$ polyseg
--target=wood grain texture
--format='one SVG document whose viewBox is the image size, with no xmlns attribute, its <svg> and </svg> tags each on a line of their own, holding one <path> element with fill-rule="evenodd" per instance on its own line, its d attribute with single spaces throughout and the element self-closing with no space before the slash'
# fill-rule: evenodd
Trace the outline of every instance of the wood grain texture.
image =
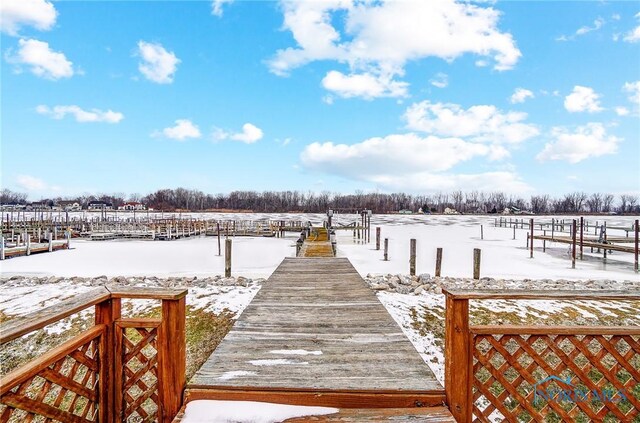
<svg viewBox="0 0 640 423">
<path fill-rule="evenodd" d="M 97 288 L 86 293 L 77 295 L 52 306 L 44 308 L 37 312 L 33 313 L 21 318 L 16 318 L 0 325 L 0 344 L 3 344 L 28 333 L 42 328 L 50 324 L 97 304 L 110 298 L 110 292 L 104 288 Z"/>
<path fill-rule="evenodd" d="M 150 287 L 107 285 L 106 288 L 111 294 L 111 298 L 145 299 L 168 300 L 177 300 L 183 298 L 187 295 L 188 290 L 186 289 L 154 288 Z"/>
<path fill-rule="evenodd" d="M 401 394 L 437 396 L 440 404 L 444 398 L 443 388 L 373 292 L 367 286 L 348 260 L 344 258 L 286 258 L 266 282 L 217 349 L 190 381 L 187 389 L 236 390 L 263 390 L 299 392 L 320 391 L 363 392 L 390 392 Z M 295 354 L 296 350 L 314 352 L 305 355 Z M 393 406 L 393 400 L 384 406 Z"/>
<path fill-rule="evenodd" d="M 605 300 L 640 300 L 640 291 L 634 290 L 621 291 L 619 290 L 519 290 L 503 290 L 499 289 L 477 290 L 470 290 L 448 289 L 444 288 L 443 293 L 457 299 L 499 299 L 562 300 L 592 300 L 596 301 Z"/>
</svg>

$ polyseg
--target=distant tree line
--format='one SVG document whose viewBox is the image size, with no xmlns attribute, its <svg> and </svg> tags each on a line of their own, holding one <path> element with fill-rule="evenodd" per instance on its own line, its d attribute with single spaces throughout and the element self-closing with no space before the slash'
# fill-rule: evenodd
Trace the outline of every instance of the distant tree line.
<svg viewBox="0 0 640 423">
<path fill-rule="evenodd" d="M 348 211 L 370 209 L 375 213 L 396 212 L 402 210 L 418 211 L 420 209 L 441 214 L 447 207 L 462 213 L 480 213 L 501 212 L 508 207 L 539 214 L 616 213 L 640 213 L 640 200 L 637 195 L 625 194 L 616 196 L 608 193 L 592 193 L 576 192 L 565 194 L 560 197 L 552 197 L 548 195 L 532 195 L 527 199 L 522 197 L 501 192 L 457 191 L 427 195 L 412 195 L 401 193 L 386 194 L 357 191 L 353 194 L 342 194 L 323 191 L 319 193 L 294 191 L 234 191 L 227 194 L 206 194 L 198 190 L 177 188 L 158 190 L 145 196 L 138 194 L 126 195 L 122 193 L 92 195 L 86 194 L 75 197 L 61 197 L 41 199 L 52 204 L 65 200 L 75 201 L 84 206 L 93 201 L 105 201 L 117 206 L 127 201 L 140 202 L 156 210 L 170 211 L 179 210 L 201 211 L 212 210 L 238 210 L 260 212 L 324 212 L 329 209 L 340 211 Z M 4 189 L 0 193 L 0 204 L 27 204 L 27 194 Z"/>
</svg>

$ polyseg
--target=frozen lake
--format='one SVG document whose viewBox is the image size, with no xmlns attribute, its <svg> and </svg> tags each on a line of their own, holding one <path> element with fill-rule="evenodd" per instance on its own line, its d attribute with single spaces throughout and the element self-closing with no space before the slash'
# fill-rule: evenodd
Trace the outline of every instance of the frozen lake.
<svg viewBox="0 0 640 423">
<path fill-rule="evenodd" d="M 639 275 L 633 271 L 633 255 L 613 252 L 604 262 L 601 254 L 591 254 L 586 247 L 584 260 L 577 260 L 576 269 L 572 269 L 568 244 L 547 244 L 547 251 L 542 253 L 542 241 L 536 241 L 534 258 L 530 260 L 526 245 L 527 229 L 517 229 L 515 241 L 512 228 L 494 227 L 494 216 L 373 215 L 372 219 L 371 242 L 367 245 L 354 238 L 352 231 L 338 231 L 338 255 L 348 257 L 363 276 L 369 273 L 408 273 L 409 251 L 409 239 L 417 239 L 417 273 L 434 273 L 436 248 L 443 248 L 442 276 L 471 277 L 473 248 L 482 248 L 481 276 L 518 279 L 638 279 Z M 0 262 L 2 276 L 21 275 L 90 276 L 130 276 L 143 275 L 166 276 L 204 276 L 224 273 L 224 258 L 218 255 L 217 239 L 213 237 L 199 237 L 170 241 L 136 241 L 132 240 L 100 241 L 72 240 L 71 250 L 14 258 Z M 295 256 L 296 235 L 290 234 L 285 239 L 237 237 L 233 239 L 233 274 L 251 277 L 267 277 L 285 257 Z M 325 217 L 321 214 L 241 214 L 192 214 L 188 216 L 216 219 L 273 220 L 309 220 L 319 225 Z M 381 227 L 382 238 L 389 238 L 389 261 L 383 261 L 383 252 L 375 250 L 375 227 Z M 634 217 L 611 216 L 605 217 L 608 226 L 631 227 Z M 352 223 L 360 220 L 358 215 L 335 215 L 334 225 Z M 534 217 L 536 222 L 550 222 L 552 216 Z M 589 221 L 602 221 L 603 217 L 589 217 Z M 480 239 L 480 224 L 484 227 L 484 239 Z M 609 230 L 609 235 L 625 233 L 619 231 Z M 572 219 L 566 215 L 559 219 Z M 530 216 L 518 217 L 528 220 Z M 128 216 L 120 212 L 120 217 Z"/>
</svg>

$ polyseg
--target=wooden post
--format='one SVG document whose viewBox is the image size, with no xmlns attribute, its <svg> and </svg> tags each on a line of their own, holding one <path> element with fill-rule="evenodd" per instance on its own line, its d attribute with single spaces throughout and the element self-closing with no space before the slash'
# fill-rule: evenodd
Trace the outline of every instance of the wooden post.
<svg viewBox="0 0 640 423">
<path fill-rule="evenodd" d="M 474 248 L 473 261 L 473 279 L 479 280 L 480 276 L 480 272 L 481 254 L 481 250 L 477 248 Z"/>
<path fill-rule="evenodd" d="M 225 277 L 231 277 L 231 265 L 232 245 L 232 241 L 229 237 L 225 241 Z"/>
<path fill-rule="evenodd" d="M 446 298 L 445 327 L 445 389 L 446 401 L 450 410 L 457 422 L 470 422 L 472 418 L 472 412 L 473 400 L 472 396 L 473 368 L 473 360 L 471 340 L 469 332 L 469 307 L 467 299 L 456 299 L 447 293 Z"/>
<path fill-rule="evenodd" d="M 160 403 L 159 408 L 161 413 L 162 423 L 170 423 L 178 413 L 182 405 L 182 399 L 186 383 L 186 316 L 185 297 L 175 300 L 162 300 L 162 320 L 158 332 L 158 379 L 159 383 L 158 390 Z"/>
<path fill-rule="evenodd" d="M 583 241 L 584 221 L 584 217 L 580 217 L 580 260 L 583 260 Z"/>
<path fill-rule="evenodd" d="M 95 325 L 106 324 L 105 332 L 101 338 L 99 348 L 100 366 L 99 389 L 99 416 L 98 421 L 110 423 L 120 421 L 116 414 L 116 397 L 122 395 L 122 392 L 116 392 L 115 373 L 116 366 L 115 353 L 115 347 L 116 343 L 114 322 L 121 317 L 121 299 L 111 299 L 95 305 Z M 51 241 L 51 232 L 49 238 Z"/>
<path fill-rule="evenodd" d="M 481 223 L 480 228 L 481 236 L 481 240 L 485 239 L 483 237 L 483 226 Z"/>
<path fill-rule="evenodd" d="M 543 239 L 543 252 L 546 252 L 546 239 Z M 544 229 L 543 234 L 546 238 L 546 230 L 545 231 Z"/>
<path fill-rule="evenodd" d="M 517 239 L 516 238 L 516 229 L 514 226 L 513 231 L 513 240 Z"/>
<path fill-rule="evenodd" d="M 70 230 L 66 230 L 68 231 L 65 231 L 66 243 L 66 249 L 69 249 L 70 247 L 71 234 Z"/>
<path fill-rule="evenodd" d="M 440 278 L 441 274 L 442 258 L 443 249 L 439 247 L 438 246 L 436 253 L 436 259 L 435 276 Z"/>
<path fill-rule="evenodd" d="M 530 220 L 530 235 L 531 233 L 530 240 L 530 258 L 533 258 L 534 240 L 534 220 L 532 217 Z"/>
<path fill-rule="evenodd" d="M 0 234 L 0 260 L 5 260 L 5 240 L 1 233 Z M 637 248 L 636 249 L 637 251 Z M 637 254 L 636 255 L 637 257 Z"/>
<path fill-rule="evenodd" d="M 48 234 L 48 251 L 50 252 L 54 251 L 53 250 L 52 234 L 50 231 Z"/>
<path fill-rule="evenodd" d="M 218 222 L 216 223 L 217 231 L 218 250 L 218 256 L 222 255 L 221 254 L 221 242 L 220 227 L 220 223 Z"/>
<path fill-rule="evenodd" d="M 551 232 L 552 241 L 554 239 L 555 223 L 555 219 L 552 219 Z"/>
<path fill-rule="evenodd" d="M 380 227 L 376 227 L 376 250 L 380 250 L 380 243 L 381 233 L 381 229 Z"/>
<path fill-rule="evenodd" d="M 384 241 L 384 261 L 388 261 L 388 248 L 389 242 L 388 238 L 385 238 Z"/>
<path fill-rule="evenodd" d="M 411 276 L 412 276 L 416 274 L 416 239 L 411 239 L 410 242 L 410 249 L 409 270 Z"/>
<path fill-rule="evenodd" d="M 603 239 L 603 243 L 606 244 L 607 238 L 607 229 L 606 231 L 607 226 L 607 222 L 605 220 L 604 225 L 604 233 L 602 237 Z M 607 257 L 607 251 L 605 247 L 603 250 L 603 258 L 606 259 Z"/>
<path fill-rule="evenodd" d="M 25 232 L 26 250 L 26 254 L 28 257 L 31 253 L 31 235 L 27 232 Z"/>
<path fill-rule="evenodd" d="M 573 218 L 573 222 L 571 230 L 572 230 L 572 268 L 575 269 L 576 253 L 577 230 L 577 220 Z"/>
<path fill-rule="evenodd" d="M 635 247 L 634 251 L 635 263 L 635 271 L 638 272 L 639 270 L 639 229 L 640 231 L 639 225 L 639 221 L 637 218 L 635 221 Z"/>
</svg>

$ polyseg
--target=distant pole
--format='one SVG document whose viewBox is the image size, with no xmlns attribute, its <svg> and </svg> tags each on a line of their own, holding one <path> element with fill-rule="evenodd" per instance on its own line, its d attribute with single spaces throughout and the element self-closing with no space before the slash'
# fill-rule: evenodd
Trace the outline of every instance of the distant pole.
<svg viewBox="0 0 640 423">
<path fill-rule="evenodd" d="M 584 217 L 581 216 L 580 219 L 580 260 L 583 260 L 583 243 L 584 221 Z"/>
<path fill-rule="evenodd" d="M 27 232 L 25 232 L 26 250 L 26 255 L 30 255 L 31 253 L 31 235 Z"/>
<path fill-rule="evenodd" d="M 65 231 L 66 243 L 66 249 L 69 249 L 70 247 L 71 232 L 72 231 L 69 230 Z"/>
<path fill-rule="evenodd" d="M 473 279 L 479 280 L 480 276 L 480 272 L 481 254 L 481 250 L 477 248 L 474 249 L 473 260 Z"/>
<path fill-rule="evenodd" d="M 388 238 L 385 238 L 384 241 L 384 261 L 388 261 L 388 250 L 389 242 Z"/>
<path fill-rule="evenodd" d="M 376 227 L 376 250 L 380 250 L 380 243 L 381 233 L 381 229 L 380 227 Z"/>
<path fill-rule="evenodd" d="M 443 249 L 439 247 L 437 248 L 436 257 L 436 261 L 435 276 L 440 278 L 441 274 L 442 258 Z"/>
<path fill-rule="evenodd" d="M 225 241 L 225 277 L 231 277 L 231 273 L 232 245 L 232 239 L 228 238 Z"/>
<path fill-rule="evenodd" d="M 545 238 L 543 240 L 543 252 L 546 252 L 546 230 L 543 231 L 543 235 Z"/>
<path fill-rule="evenodd" d="M 410 252 L 409 267 L 410 275 L 412 276 L 416 274 L 416 239 L 411 239 L 410 242 Z"/>
<path fill-rule="evenodd" d="M 639 229 L 640 231 L 639 225 L 639 221 L 637 218 L 635 221 L 635 250 L 634 254 L 635 258 L 635 271 L 638 272 L 639 270 L 639 259 L 638 261 L 639 255 Z"/>
<path fill-rule="evenodd" d="M 0 260 L 5 260 L 5 241 L 4 237 L 0 234 Z M 637 247 L 636 250 L 637 252 Z M 637 264 L 637 259 L 636 262 Z"/>
<path fill-rule="evenodd" d="M 552 219 L 551 234 L 552 240 L 554 239 L 555 223 L 555 219 Z"/>
<path fill-rule="evenodd" d="M 517 239 L 516 238 L 516 229 L 514 226 L 513 231 L 513 240 Z"/>
<path fill-rule="evenodd" d="M 218 256 L 222 255 L 221 254 L 221 239 L 220 228 L 220 224 L 218 221 L 216 224 L 217 232 L 218 250 Z"/>
<path fill-rule="evenodd" d="M 52 234 L 50 231 L 48 234 L 48 251 L 50 252 L 54 251 L 53 250 Z"/>
<path fill-rule="evenodd" d="M 572 268 L 575 269 L 576 255 L 576 251 L 577 231 L 577 220 L 573 218 L 572 231 Z"/>
<path fill-rule="evenodd" d="M 481 236 L 481 240 L 485 239 L 483 237 L 483 226 L 481 223 L 480 228 Z"/>
<path fill-rule="evenodd" d="M 607 223 L 608 222 L 604 221 L 604 233 L 602 237 L 603 239 L 603 244 L 605 244 L 607 243 Z M 606 259 L 607 257 L 607 252 L 606 245 L 605 245 L 603 249 L 603 258 Z"/>
<path fill-rule="evenodd" d="M 530 258 L 533 258 L 534 238 L 534 220 L 532 217 L 530 220 L 530 235 L 531 233 L 530 240 Z"/>
</svg>

